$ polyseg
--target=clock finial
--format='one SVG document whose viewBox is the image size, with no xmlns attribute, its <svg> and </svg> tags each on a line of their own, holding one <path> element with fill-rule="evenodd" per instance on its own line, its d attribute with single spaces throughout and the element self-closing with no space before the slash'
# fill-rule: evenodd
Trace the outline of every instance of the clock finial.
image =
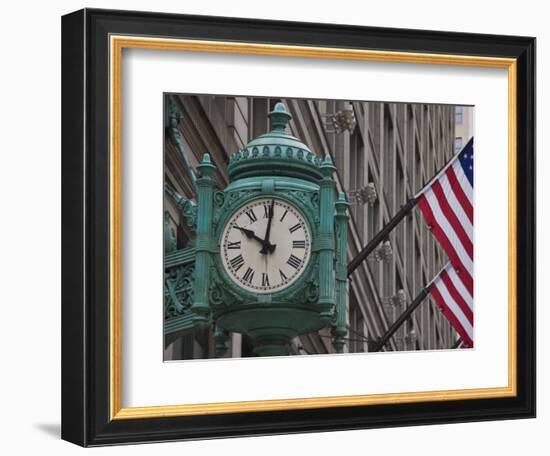
<svg viewBox="0 0 550 456">
<path fill-rule="evenodd" d="M 285 131 L 288 122 L 292 119 L 292 115 L 287 111 L 285 106 L 282 102 L 278 102 L 274 107 L 273 111 L 271 111 L 268 115 L 271 121 L 272 127 L 272 131 Z"/>
</svg>

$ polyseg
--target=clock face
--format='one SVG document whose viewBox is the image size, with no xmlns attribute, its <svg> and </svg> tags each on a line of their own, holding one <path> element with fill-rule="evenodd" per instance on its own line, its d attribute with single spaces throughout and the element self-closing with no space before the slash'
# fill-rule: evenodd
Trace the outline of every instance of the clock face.
<svg viewBox="0 0 550 456">
<path fill-rule="evenodd" d="M 249 202 L 234 213 L 226 225 L 222 234 L 220 250 L 223 266 L 232 280 L 242 288 L 255 293 L 273 293 L 285 289 L 297 280 L 306 268 L 311 252 L 311 234 L 308 224 L 300 211 L 285 201 L 275 198 L 263 198 Z"/>
</svg>

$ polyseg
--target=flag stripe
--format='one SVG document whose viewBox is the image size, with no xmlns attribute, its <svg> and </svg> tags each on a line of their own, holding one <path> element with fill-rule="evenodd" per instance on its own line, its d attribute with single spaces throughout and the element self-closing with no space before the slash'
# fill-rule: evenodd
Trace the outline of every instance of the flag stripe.
<svg viewBox="0 0 550 456">
<path fill-rule="evenodd" d="M 446 217 L 438 203 L 438 202 L 432 189 L 428 189 L 423 196 L 427 203 L 431 212 L 431 218 L 433 219 L 432 228 L 437 226 L 441 228 L 441 233 L 452 248 L 456 255 L 461 266 L 469 271 L 473 271 L 473 248 L 471 257 L 466 250 L 457 234 Z M 442 243 L 444 242 L 438 238 Z"/>
<path fill-rule="evenodd" d="M 441 186 L 443 192 L 448 201 L 449 205 L 455 214 L 462 225 L 466 233 L 473 243 L 473 226 L 470 220 L 466 214 L 462 206 L 459 202 L 454 192 L 453 192 L 447 175 L 443 174 L 439 182 Z"/>
<path fill-rule="evenodd" d="M 469 293 L 473 296 L 473 280 L 470 272 L 466 269 L 440 225 L 439 225 L 435 219 L 431 209 L 424 195 L 422 195 L 417 203 L 421 210 L 431 230 L 434 235 L 442 245 L 444 250 L 446 252 L 455 268 L 460 272 L 460 277 Z"/>
<path fill-rule="evenodd" d="M 464 314 L 449 292 L 444 283 L 443 280 L 439 280 L 435 288 L 439 294 L 442 299 L 441 304 L 451 312 L 455 317 L 470 339 L 472 338 L 473 334 L 473 327 Z"/>
<path fill-rule="evenodd" d="M 466 251 L 469 257 L 473 260 L 473 244 L 471 239 L 465 231 L 464 227 L 460 222 L 457 216 L 450 206 L 448 201 L 443 192 L 440 182 L 437 181 L 433 184 L 432 189 L 440 208 Z"/>
<path fill-rule="evenodd" d="M 473 209 L 471 201 L 466 194 L 461 186 L 452 166 L 447 170 L 446 174 L 450 183 L 451 188 L 469 220 L 473 225 Z"/>
<path fill-rule="evenodd" d="M 443 271 L 441 275 L 441 279 L 448 291 L 451 296 L 471 325 L 473 325 L 473 314 L 472 310 L 468 305 L 465 300 L 460 294 L 455 287 L 448 274 L 447 271 Z"/>
<path fill-rule="evenodd" d="M 452 308 L 452 299 L 447 296 L 443 296 L 440 291 L 440 287 L 434 285 L 431 288 L 431 293 L 437 305 L 442 309 L 443 313 L 466 344 L 473 345 L 473 328 L 467 322 L 464 322 L 464 316 L 458 309 L 458 315 L 452 310 L 457 310 Z M 462 322 L 459 316 L 460 314 L 463 317 Z"/>
<path fill-rule="evenodd" d="M 431 210 L 434 221 L 436 224 L 440 225 L 453 248 L 460 259 L 461 263 L 470 270 L 472 265 L 472 259 L 464 247 L 449 221 L 443 212 L 432 189 L 429 189 L 424 196 Z"/>
<path fill-rule="evenodd" d="M 447 274 L 457 292 L 461 295 L 469 308 L 473 311 L 473 298 L 464 285 L 463 281 L 459 278 L 454 268 L 450 266 L 447 270 Z"/>
</svg>

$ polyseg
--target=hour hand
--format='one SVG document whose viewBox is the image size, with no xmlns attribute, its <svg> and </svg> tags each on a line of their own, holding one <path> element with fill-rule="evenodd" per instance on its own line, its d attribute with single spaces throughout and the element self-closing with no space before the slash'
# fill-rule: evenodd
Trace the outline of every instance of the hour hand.
<svg viewBox="0 0 550 456">
<path fill-rule="evenodd" d="M 266 244 L 264 240 L 257 236 L 254 232 L 254 231 L 235 225 L 235 228 L 239 229 L 242 232 L 250 239 L 254 239 L 259 242 L 262 246 L 262 249 L 265 248 L 269 249 L 269 251 L 273 251 L 275 247 L 275 246 L 268 243 Z"/>
<path fill-rule="evenodd" d="M 261 243 L 263 246 L 264 244 L 264 240 L 258 237 L 254 232 L 254 231 L 235 225 L 235 229 L 236 228 L 242 232 L 250 239 L 254 239 Z"/>
</svg>

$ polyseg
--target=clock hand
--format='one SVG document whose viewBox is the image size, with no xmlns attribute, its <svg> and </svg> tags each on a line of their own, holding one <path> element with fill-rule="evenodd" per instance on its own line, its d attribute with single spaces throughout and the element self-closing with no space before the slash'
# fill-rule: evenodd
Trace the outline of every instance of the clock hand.
<svg viewBox="0 0 550 456">
<path fill-rule="evenodd" d="M 254 239 L 261 243 L 263 248 L 265 244 L 263 239 L 259 238 L 254 232 L 254 231 L 234 225 L 236 226 L 234 227 L 238 229 L 242 232 L 250 239 Z M 274 248 L 275 247 L 270 244 L 266 246 L 270 249 Z"/>
<path fill-rule="evenodd" d="M 277 245 L 271 245 L 269 241 L 272 221 L 274 214 L 274 200 L 272 200 L 268 213 L 268 222 L 263 246 L 260 252 L 262 254 L 267 254 L 268 252 L 272 253 Z"/>
</svg>

